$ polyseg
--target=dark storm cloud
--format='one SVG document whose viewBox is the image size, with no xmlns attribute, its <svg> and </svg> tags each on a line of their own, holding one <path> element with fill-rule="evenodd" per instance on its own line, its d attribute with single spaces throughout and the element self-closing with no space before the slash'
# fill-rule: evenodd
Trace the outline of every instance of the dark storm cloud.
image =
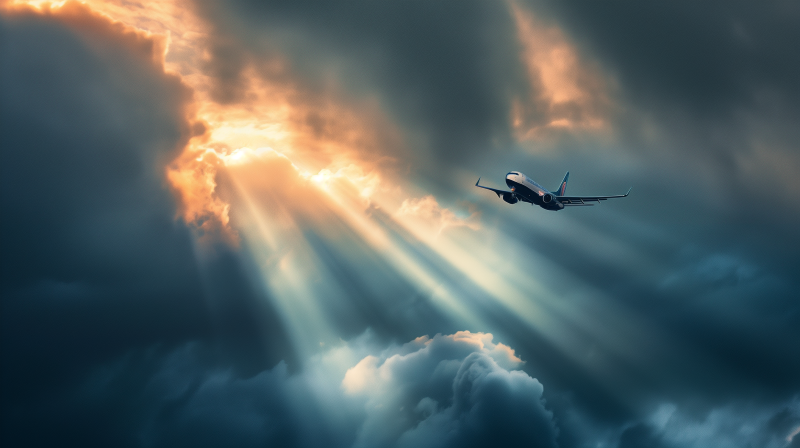
<svg viewBox="0 0 800 448">
<path fill-rule="evenodd" d="M 224 6 L 199 0 L 199 9 L 220 33 L 212 39 L 214 48 L 237 40 L 237 54 L 259 62 L 277 55 L 287 58 L 296 81 L 303 80 L 305 89 L 322 89 L 333 78 L 357 96 L 377 95 L 386 109 L 409 129 L 410 143 L 421 147 L 410 155 L 418 159 L 412 169 L 422 169 L 426 160 L 440 163 L 446 160 L 454 163 L 491 148 L 497 149 L 508 143 L 511 94 L 525 89 L 525 71 L 517 57 L 519 49 L 513 17 L 506 4 L 480 1 L 440 2 L 413 1 L 376 4 L 368 1 L 337 3 L 310 1 L 233 2 Z M 240 77 L 227 72 L 243 68 L 242 64 L 230 64 L 228 55 L 211 61 L 211 73 L 226 72 L 217 79 L 220 92 L 231 92 L 244 86 Z"/>
<path fill-rule="evenodd" d="M 782 95 L 781 101 L 797 112 L 800 89 L 796 81 L 800 70 L 798 31 L 796 25 L 800 12 L 797 3 L 786 1 L 772 1 L 755 4 L 744 1 L 677 2 L 646 4 L 630 1 L 615 1 L 602 4 L 588 1 L 552 2 L 535 0 L 527 3 L 554 15 L 565 28 L 618 76 L 626 94 L 638 100 L 651 100 L 654 108 L 677 105 L 684 111 L 727 116 L 739 107 L 755 106 L 759 90 L 771 90 Z"/>
<path fill-rule="evenodd" d="M 660 437 L 646 424 L 639 423 L 624 430 L 620 437 L 617 447 L 622 448 L 649 447 L 657 448 L 665 446 L 661 442 Z"/>
<path fill-rule="evenodd" d="M 451 447 L 499 445 L 508 446 L 553 447 L 557 431 L 553 418 L 541 399 L 542 384 L 520 371 L 507 370 L 518 364 L 502 347 L 477 342 L 486 335 L 462 334 L 417 339 L 402 346 L 375 347 L 368 334 L 309 359 L 302 373 L 289 374 L 284 363 L 249 378 L 239 378 L 229 373 L 202 366 L 202 353 L 194 345 L 181 348 L 166 358 L 143 393 L 144 399 L 159 417 L 140 434 L 145 444 L 155 446 L 212 446 L 234 440 L 245 446 L 322 446 L 389 447 L 422 446 Z M 356 366 L 344 371 L 341 360 L 349 361 Z"/>
<path fill-rule="evenodd" d="M 198 268 L 189 230 L 175 219 L 177 207 L 164 177 L 165 167 L 185 144 L 191 132 L 185 109 L 190 93 L 177 77 L 165 74 L 158 60 L 158 42 L 95 15 L 75 3 L 53 13 L 22 11 L 4 13 L 0 25 L 0 131 L 2 142 L 2 345 L 3 446 L 50 444 L 54 440 L 81 440 L 86 445 L 125 445 L 126 415 L 131 410 L 118 403 L 130 403 L 147 376 L 147 362 L 132 365 L 128 382 L 107 393 L 115 399 L 94 401 L 75 387 L 96 387 L 85 379 L 100 365 L 123 356 L 131 350 L 154 346 L 167 347 L 189 340 L 210 340 L 233 365 L 259 369 L 281 358 L 267 360 L 261 336 L 278 327 L 264 312 L 266 329 L 253 323 L 251 302 L 255 297 L 238 261 L 221 248 L 218 255 Z"/>
<path fill-rule="evenodd" d="M 452 385 L 454 395 L 451 407 L 437 413 L 436 401 L 421 401 L 416 408 L 434 413 L 412 431 L 403 435 L 399 445 L 413 447 L 472 446 L 479 447 L 488 445 L 554 447 L 557 432 L 552 421 L 552 414 L 544 409 L 541 400 L 542 386 L 535 380 L 521 372 L 508 372 L 502 369 L 489 356 L 472 354 L 460 366 Z"/>
<path fill-rule="evenodd" d="M 500 444 L 504 446 L 552 447 L 558 429 L 542 398 L 542 384 L 514 367 L 520 363 L 504 348 L 487 342 L 485 335 L 465 334 L 420 338 L 401 346 L 380 347 L 367 334 L 307 359 L 302 372 L 290 373 L 285 363 L 244 377 L 214 363 L 215 354 L 204 344 L 190 343 L 169 351 L 155 349 L 135 350 L 96 369 L 69 395 L 52 399 L 47 406 L 38 406 L 29 417 L 50 423 L 48 433 L 28 435 L 29 445 L 45 444 L 49 438 L 61 436 L 84 441 L 95 441 L 100 446 L 213 446 L 374 447 L 434 446 L 443 448 Z M 78 418 L 63 413 L 79 410 Z"/>
<path fill-rule="evenodd" d="M 187 91 L 176 79 L 156 74 L 149 51 L 137 52 L 130 40 L 113 32 L 109 24 L 78 12 L 72 17 L 87 20 L 95 26 L 79 34 L 65 24 L 69 19 L 21 13 L 3 19 L 2 111 L 3 147 L 2 205 L 9 218 L 3 221 L 4 340 L 32 343 L 4 345 L 9 350 L 25 350 L 15 356 L 40 353 L 42 362 L 69 349 L 81 345 L 81 332 L 98 333 L 126 324 L 127 312 L 140 312 L 132 300 L 150 300 L 154 291 L 166 292 L 178 284 L 177 300 L 187 300 L 189 316 L 202 314 L 189 297 L 200 292 L 188 233 L 172 222 L 173 204 L 156 170 L 160 159 L 173 155 L 187 130 L 182 111 Z M 187 328 L 161 329 L 181 333 L 207 325 L 202 318 L 186 319 Z M 153 300 L 154 313 L 177 312 L 181 307 L 170 309 L 175 304 Z M 33 368 L 31 361 L 6 363 L 12 370 Z M 113 335 L 82 343 L 109 343 Z M 112 296 L 128 297 L 112 305 L 105 298 Z M 73 325 L 90 326 L 76 333 L 68 330 Z M 141 277 L 149 279 L 146 284 L 132 288 Z M 68 337 L 51 337 L 65 331 Z M 79 335 L 79 341 L 65 341 Z"/>
</svg>

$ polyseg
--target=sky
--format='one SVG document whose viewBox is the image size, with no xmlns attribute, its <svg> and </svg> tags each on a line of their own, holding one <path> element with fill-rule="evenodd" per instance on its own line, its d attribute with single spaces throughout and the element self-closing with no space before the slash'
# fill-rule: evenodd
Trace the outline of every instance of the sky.
<svg viewBox="0 0 800 448">
<path fill-rule="evenodd" d="M 0 389 L 2 396 L 2 446 L 54 446 L 67 440 L 85 447 L 237 446 L 321 447 L 800 447 L 800 26 L 800 6 L 796 1 L 728 1 L 444 0 L 436 1 L 204 0 L 55 2 L 0 0 L 0 137 L 2 181 Z M 474 183 L 503 188 L 508 171 L 520 171 L 552 190 L 569 170 L 568 195 L 631 194 L 602 204 L 553 212 L 523 204 L 509 205 Z"/>
</svg>

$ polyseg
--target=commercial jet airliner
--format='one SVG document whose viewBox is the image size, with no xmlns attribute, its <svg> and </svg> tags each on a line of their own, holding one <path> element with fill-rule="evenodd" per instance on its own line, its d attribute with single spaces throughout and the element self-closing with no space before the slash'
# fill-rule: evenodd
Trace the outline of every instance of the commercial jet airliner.
<svg viewBox="0 0 800 448">
<path fill-rule="evenodd" d="M 570 172 L 567 172 L 557 191 L 552 193 L 520 172 L 509 172 L 506 177 L 506 183 L 511 190 L 509 191 L 491 188 L 479 184 L 480 177 L 475 186 L 492 191 L 509 204 L 514 204 L 521 201 L 537 205 L 547 210 L 557 211 L 562 209 L 566 206 L 592 206 L 586 202 L 595 202 L 599 203 L 608 199 L 615 198 L 627 197 L 632 189 L 622 195 L 600 196 L 566 196 L 565 192 Z"/>
</svg>

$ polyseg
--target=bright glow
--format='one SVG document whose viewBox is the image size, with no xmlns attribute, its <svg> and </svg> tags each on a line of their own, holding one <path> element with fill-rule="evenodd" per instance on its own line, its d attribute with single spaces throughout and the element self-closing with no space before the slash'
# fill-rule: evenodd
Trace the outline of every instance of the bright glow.
<svg viewBox="0 0 800 448">
<path fill-rule="evenodd" d="M 520 139 L 524 140 L 541 136 L 543 132 L 549 129 L 575 129 L 602 130 L 606 125 L 603 115 L 608 107 L 607 83 L 595 68 L 581 59 L 576 48 L 569 43 L 561 29 L 555 26 L 543 23 L 516 1 L 510 1 L 510 7 L 516 22 L 518 37 L 522 47 L 521 59 L 526 64 L 532 91 L 539 94 L 531 99 L 520 98 L 515 101 L 512 108 L 512 122 Z M 544 102 L 548 108 L 545 120 L 534 118 L 538 114 L 529 112 L 531 102 Z"/>
</svg>

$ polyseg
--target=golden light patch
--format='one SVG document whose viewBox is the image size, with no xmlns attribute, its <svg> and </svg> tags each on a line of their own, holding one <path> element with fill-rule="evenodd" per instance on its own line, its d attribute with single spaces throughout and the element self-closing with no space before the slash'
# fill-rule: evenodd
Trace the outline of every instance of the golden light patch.
<svg viewBox="0 0 800 448">
<path fill-rule="evenodd" d="M 209 173 L 217 173 L 222 166 L 227 167 L 227 173 L 235 177 L 242 188 L 254 188 L 263 191 L 256 179 L 265 177 L 268 171 L 257 174 L 242 166 L 246 164 L 263 164 L 270 151 L 285 158 L 295 169 L 294 175 L 312 182 L 308 186 L 323 190 L 306 193 L 301 199 L 287 196 L 282 199 L 286 208 L 306 208 L 301 202 L 315 202 L 312 196 L 336 194 L 350 196 L 353 204 L 364 210 L 368 205 L 367 199 L 376 191 L 384 177 L 380 173 L 380 168 L 392 165 L 393 160 L 386 156 L 388 149 L 399 145 L 399 134 L 375 104 L 368 102 L 354 103 L 338 99 L 334 93 L 312 97 L 288 81 L 274 82 L 261 77 L 254 66 L 244 72 L 250 87 L 245 99 L 241 103 L 221 104 L 199 95 L 197 113 L 208 129 L 194 148 L 187 148 L 188 155 L 178 160 L 173 170 L 197 170 L 198 174 L 186 177 L 203 183 L 194 187 L 186 183 L 173 185 L 180 189 L 193 189 L 203 194 L 183 194 L 184 197 L 205 197 L 208 204 L 205 211 L 216 211 L 220 223 L 225 221 Z M 209 151 L 214 152 L 222 163 L 218 164 L 214 158 L 202 156 Z M 269 151 L 260 153 L 249 148 L 268 148 Z M 290 185 L 297 183 L 294 179 L 286 182 Z M 273 184 L 272 188 L 281 189 L 281 185 Z M 195 215 L 184 215 L 187 219 Z"/>
<path fill-rule="evenodd" d="M 355 366 L 347 370 L 341 385 L 344 390 L 348 393 L 353 394 L 359 393 L 367 390 L 370 386 L 374 386 L 377 381 L 379 358 L 370 355 L 364 358 Z"/>
<path fill-rule="evenodd" d="M 533 97 L 515 99 L 512 104 L 511 120 L 519 140 L 525 140 L 540 137 L 553 129 L 580 130 L 600 130 L 606 127 L 605 115 L 610 105 L 608 94 L 608 82 L 601 74 L 599 69 L 581 59 L 579 52 L 569 41 L 561 29 L 552 25 L 547 25 L 515 1 L 509 3 L 517 28 L 517 35 L 522 48 L 520 57 L 526 67 Z"/>
<path fill-rule="evenodd" d="M 471 353 L 483 353 L 489 356 L 503 368 L 509 370 L 519 367 L 523 362 L 520 358 L 516 357 L 513 349 L 501 343 L 494 344 L 492 334 L 478 332 L 460 331 L 451 335 L 437 335 L 433 340 L 425 336 L 415 339 L 412 343 L 416 349 L 407 354 L 396 354 L 389 357 L 382 362 L 380 358 L 370 355 L 365 357 L 353 367 L 348 369 L 341 383 L 342 390 L 350 394 L 360 394 L 364 393 L 385 392 L 397 378 L 392 373 L 397 371 L 397 367 L 416 357 L 426 356 L 432 344 L 455 346 L 468 349 Z"/>
<path fill-rule="evenodd" d="M 180 208 L 179 212 L 186 223 L 196 226 L 206 233 L 221 233 L 231 235 L 228 228 L 230 205 L 215 195 L 217 185 L 216 178 L 218 170 L 225 162 L 212 150 L 204 150 L 190 146 L 183 153 L 171 166 L 167 171 L 167 178 L 174 189 L 180 200 Z"/>
</svg>

